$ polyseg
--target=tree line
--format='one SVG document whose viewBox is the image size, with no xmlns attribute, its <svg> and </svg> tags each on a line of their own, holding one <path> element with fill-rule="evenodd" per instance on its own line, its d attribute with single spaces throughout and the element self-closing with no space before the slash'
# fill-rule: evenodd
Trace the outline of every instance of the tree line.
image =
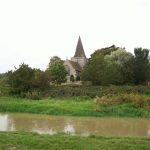
<svg viewBox="0 0 150 150">
<path fill-rule="evenodd" d="M 37 95 L 39 92 L 44 91 L 49 89 L 51 84 L 60 84 L 64 82 L 66 82 L 66 75 L 67 73 L 63 65 L 63 62 L 59 57 L 55 56 L 51 58 L 46 70 L 45 71 L 39 70 L 41 69 L 31 68 L 28 64 L 22 63 L 17 69 L 15 66 L 15 70 L 7 71 L 9 72 L 0 75 L 0 90 L 3 89 L 5 88 L 3 87 L 8 87 L 6 88 L 9 92 L 9 94 L 13 94 L 18 95 L 23 94 L 23 95 L 23 97 L 27 97 L 24 94 L 33 94 Z M 35 92 L 36 90 L 36 94 Z"/>
<path fill-rule="evenodd" d="M 141 48 L 134 48 L 134 55 L 131 53 L 126 51 L 124 48 L 117 47 L 113 45 L 112 46 L 96 50 L 91 56 L 88 61 L 88 62 L 84 67 L 81 73 L 81 81 L 90 81 L 94 85 L 128 85 L 126 84 L 132 85 L 137 84 L 135 85 L 146 83 L 150 80 L 150 67 L 149 50 Z M 19 67 L 12 71 L 12 70 L 0 75 L 0 89 L 4 87 L 8 87 L 10 93 L 14 94 L 18 94 L 31 92 L 36 91 L 43 91 L 49 89 L 51 84 L 60 84 L 66 82 L 66 77 L 67 73 L 64 66 L 64 61 L 57 56 L 51 58 L 46 70 L 44 71 L 34 68 L 29 67 L 29 65 L 22 63 Z"/>
<path fill-rule="evenodd" d="M 90 81 L 95 85 L 107 85 L 112 84 L 116 85 L 133 84 L 142 84 L 148 82 L 150 79 L 150 67 L 149 50 L 147 49 L 139 48 L 135 48 L 134 51 L 134 55 L 131 53 L 126 51 L 125 48 L 116 47 L 115 45 L 110 46 L 112 47 L 108 47 L 96 50 L 91 56 L 88 62 L 85 66 L 81 74 L 81 77 L 82 81 Z"/>
</svg>

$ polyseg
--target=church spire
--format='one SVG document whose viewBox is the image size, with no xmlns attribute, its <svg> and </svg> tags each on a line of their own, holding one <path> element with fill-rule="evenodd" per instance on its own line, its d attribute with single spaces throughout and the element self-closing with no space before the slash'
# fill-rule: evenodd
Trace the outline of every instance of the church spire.
<svg viewBox="0 0 150 150">
<path fill-rule="evenodd" d="M 85 54 L 81 40 L 80 35 L 78 41 L 76 48 L 76 51 L 74 57 L 86 57 Z"/>
</svg>

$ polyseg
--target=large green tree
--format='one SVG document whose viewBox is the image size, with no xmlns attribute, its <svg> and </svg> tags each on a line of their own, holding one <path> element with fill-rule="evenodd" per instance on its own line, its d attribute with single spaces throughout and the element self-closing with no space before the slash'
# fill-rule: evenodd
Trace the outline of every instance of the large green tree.
<svg viewBox="0 0 150 150">
<path fill-rule="evenodd" d="M 138 84 L 142 83 L 149 79 L 150 69 L 149 53 L 149 50 L 147 49 L 140 48 L 136 48 L 134 49 L 135 59 L 135 69 L 134 67 L 135 75 L 135 83 Z"/>
<path fill-rule="evenodd" d="M 93 85 L 101 85 L 102 83 L 103 77 L 103 73 L 105 72 L 103 72 L 105 65 L 104 56 L 100 54 L 98 55 L 93 55 L 90 59 L 88 63 L 87 63 L 83 69 L 83 70 L 81 74 L 81 80 L 84 81 L 91 81 Z"/>
<path fill-rule="evenodd" d="M 9 74 L 9 79 L 8 81 L 13 93 L 20 94 L 22 92 L 26 92 L 33 88 L 34 72 L 34 70 L 26 64 L 25 65 L 24 63 L 20 65 L 18 69 L 16 67 L 16 70 L 12 72 L 12 70 Z"/>
<path fill-rule="evenodd" d="M 133 83 L 133 78 L 134 72 L 133 74 L 134 63 L 134 59 L 133 55 L 125 50 L 125 49 L 117 47 L 113 45 L 113 46 L 101 49 L 96 51 L 92 54 L 90 59 L 86 66 L 84 68 L 82 72 L 81 77 L 83 81 L 90 81 L 94 84 L 99 85 L 104 85 L 113 84 L 118 85 L 130 83 Z"/>
<path fill-rule="evenodd" d="M 9 71 L 6 73 L 0 74 L 0 95 L 4 95 L 3 94 L 5 95 L 6 93 L 7 95 L 10 89 L 10 87 L 8 83 L 8 77 L 11 72 Z"/>
<path fill-rule="evenodd" d="M 107 64 L 105 68 L 105 78 L 104 82 L 112 84 L 127 84 L 134 83 L 134 56 L 130 53 L 125 50 L 125 49 L 120 48 L 116 51 L 112 51 L 110 55 L 106 55 L 105 58 L 106 64 Z"/>
<path fill-rule="evenodd" d="M 53 66 L 60 63 L 62 64 L 63 62 L 60 57 L 56 56 L 53 56 L 53 58 L 52 56 L 48 65 L 48 69 Z"/>
<path fill-rule="evenodd" d="M 50 86 L 50 79 L 49 75 L 45 72 L 40 70 L 41 69 L 34 69 L 34 78 L 33 83 L 34 89 L 40 90 L 44 90 L 49 88 Z"/>
<path fill-rule="evenodd" d="M 19 68 L 15 68 L 15 70 L 13 71 L 9 71 L 7 74 L 7 83 L 8 83 L 10 88 L 10 92 L 13 94 L 17 94 L 26 93 L 30 91 L 31 92 L 36 90 L 37 91 L 45 90 L 45 89 L 49 88 L 50 82 L 49 76 L 45 73 L 47 72 L 42 71 L 39 69 L 34 69 L 30 67 L 26 64 L 25 65 L 24 63 L 20 65 Z"/>
<path fill-rule="evenodd" d="M 52 82 L 55 84 L 60 84 L 66 82 L 66 77 L 67 73 L 63 64 L 63 61 L 57 56 L 55 56 L 51 58 L 48 66 L 47 71 L 48 72 Z"/>
<path fill-rule="evenodd" d="M 90 58 L 88 63 L 85 66 L 81 74 L 81 80 L 86 81 L 90 81 L 95 85 L 99 85 L 103 84 L 103 80 L 105 75 L 104 68 L 106 67 L 106 63 L 104 59 L 105 56 L 110 54 L 112 52 L 117 50 L 119 48 L 113 45 L 112 46 L 96 50 L 91 56 L 91 58 Z"/>
</svg>

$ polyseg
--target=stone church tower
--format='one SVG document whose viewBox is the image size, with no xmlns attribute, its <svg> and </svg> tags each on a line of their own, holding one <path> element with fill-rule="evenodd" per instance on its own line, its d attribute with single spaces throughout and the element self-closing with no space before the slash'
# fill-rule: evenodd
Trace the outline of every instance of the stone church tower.
<svg viewBox="0 0 150 150">
<path fill-rule="evenodd" d="M 71 60 L 66 60 L 64 63 L 65 68 L 68 74 L 67 73 L 67 78 L 69 81 L 70 77 L 70 76 L 74 76 L 76 78 L 77 76 L 80 77 L 81 72 L 84 66 L 87 62 L 88 59 L 86 57 L 82 43 L 80 36 L 79 37 L 76 48 L 75 52 L 74 57 L 71 58 Z"/>
<path fill-rule="evenodd" d="M 87 60 L 83 47 L 80 36 L 79 37 L 78 42 L 76 48 L 75 54 L 74 57 L 71 58 L 71 61 L 77 62 L 80 66 L 82 68 L 83 68 L 87 61 Z"/>
</svg>

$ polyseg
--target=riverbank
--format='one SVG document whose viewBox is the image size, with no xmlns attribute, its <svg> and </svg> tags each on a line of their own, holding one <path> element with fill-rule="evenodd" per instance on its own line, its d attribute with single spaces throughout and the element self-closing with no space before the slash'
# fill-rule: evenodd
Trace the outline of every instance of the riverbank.
<svg viewBox="0 0 150 150">
<path fill-rule="evenodd" d="M 150 148 L 150 138 L 137 138 L 123 137 L 125 138 L 119 137 L 104 137 L 92 136 L 92 135 L 88 137 L 75 136 L 71 136 L 66 134 L 57 134 L 52 136 L 48 135 L 41 135 L 34 133 L 24 132 L 18 131 L 20 132 L 0 132 L 0 149 L 4 150 L 11 149 L 17 150 L 15 149 L 23 150 L 30 149 L 35 150 L 33 149 L 40 150 L 42 149 L 47 150 L 49 149 L 58 150 L 101 150 L 99 149 L 106 150 L 125 150 L 129 149 L 136 150 L 149 150 Z"/>
<path fill-rule="evenodd" d="M 9 97 L 0 97 L 0 112 L 20 112 L 31 113 L 42 114 L 57 115 L 76 116 L 86 116 L 105 117 L 150 117 L 150 112 L 149 108 L 147 109 L 135 107 L 132 103 L 127 103 L 129 102 L 123 103 L 115 103 L 108 106 L 103 106 L 99 108 L 99 104 L 97 107 L 97 103 L 95 103 L 94 99 L 74 97 L 75 98 L 55 99 L 35 100 L 24 99 Z"/>
</svg>

